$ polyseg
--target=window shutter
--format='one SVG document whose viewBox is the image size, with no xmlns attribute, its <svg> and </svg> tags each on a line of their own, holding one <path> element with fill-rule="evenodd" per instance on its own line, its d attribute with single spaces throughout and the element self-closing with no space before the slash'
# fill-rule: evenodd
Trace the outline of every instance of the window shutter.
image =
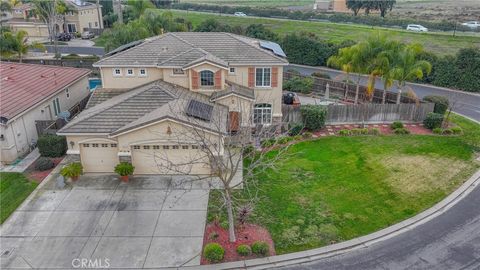
<svg viewBox="0 0 480 270">
<path fill-rule="evenodd" d="M 191 70 L 192 76 L 192 89 L 198 89 L 199 87 L 199 76 L 198 72 L 197 72 L 193 70 Z"/>
<path fill-rule="evenodd" d="M 272 87 L 278 87 L 278 67 L 272 67 Z"/>
<path fill-rule="evenodd" d="M 217 70 L 219 71 L 215 72 L 215 88 L 218 89 L 222 89 L 222 70 Z"/>
<path fill-rule="evenodd" d="M 255 87 L 255 68 L 253 67 L 249 67 L 248 70 L 248 87 L 253 88 Z"/>
</svg>

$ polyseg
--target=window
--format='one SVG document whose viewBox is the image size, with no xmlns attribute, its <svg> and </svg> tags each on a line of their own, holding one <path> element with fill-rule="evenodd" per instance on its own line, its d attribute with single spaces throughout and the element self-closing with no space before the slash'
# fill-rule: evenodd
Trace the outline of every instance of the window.
<svg viewBox="0 0 480 270">
<path fill-rule="evenodd" d="M 188 145 L 184 145 L 183 144 L 182 149 L 188 149 L 189 148 Z"/>
<path fill-rule="evenodd" d="M 58 97 L 54 99 L 53 102 L 54 112 L 55 116 L 59 116 L 57 115 L 61 112 L 60 108 L 59 99 Z"/>
<path fill-rule="evenodd" d="M 229 69 L 229 74 L 235 74 L 235 68 L 231 67 Z"/>
<path fill-rule="evenodd" d="M 69 88 L 65 89 L 66 97 L 68 100 L 70 96 L 69 92 L 69 89 L 67 89 Z"/>
<path fill-rule="evenodd" d="M 184 73 L 184 71 L 180 68 L 174 68 L 173 70 L 173 74 L 176 75 L 183 75 Z"/>
<path fill-rule="evenodd" d="M 167 145 L 163 145 L 163 149 L 166 150 L 170 149 L 169 148 L 169 146 Z"/>
<path fill-rule="evenodd" d="M 143 149 L 147 150 L 150 149 L 150 146 L 146 145 L 142 147 L 144 148 Z"/>
<path fill-rule="evenodd" d="M 192 145 L 191 148 L 194 149 L 198 149 L 199 148 L 198 145 Z"/>
<path fill-rule="evenodd" d="M 271 124 L 272 120 L 272 106 L 269 104 L 256 104 L 254 107 L 254 119 L 253 119 L 255 124 Z"/>
<path fill-rule="evenodd" d="M 94 143 L 93 142 L 92 147 L 97 148 L 99 147 L 99 144 L 98 143 Z"/>
<path fill-rule="evenodd" d="M 270 87 L 271 79 L 271 69 L 269 68 L 256 68 L 256 84 L 254 84 L 258 87 Z"/>
<path fill-rule="evenodd" d="M 83 144 L 84 147 L 89 147 L 91 145 L 87 144 Z"/>
<path fill-rule="evenodd" d="M 159 145 L 154 145 L 153 148 L 155 150 L 159 150 L 160 149 Z"/>
<path fill-rule="evenodd" d="M 136 145 L 132 147 L 134 148 L 132 149 L 139 150 L 140 148 L 140 146 Z"/>
<path fill-rule="evenodd" d="M 147 75 L 146 69 L 139 69 L 139 76 L 141 76 L 146 77 Z"/>
<path fill-rule="evenodd" d="M 134 76 L 134 73 L 133 69 L 127 69 L 126 75 L 129 76 Z"/>
<path fill-rule="evenodd" d="M 108 144 L 104 143 L 100 145 L 104 148 L 108 147 Z"/>
<path fill-rule="evenodd" d="M 68 32 L 72 33 L 77 32 L 76 27 L 76 25 L 74 24 L 69 23 L 68 25 L 67 23 Z"/>
<path fill-rule="evenodd" d="M 95 27 L 98 27 L 98 22 L 95 22 Z"/>
<path fill-rule="evenodd" d="M 117 144 L 111 144 L 111 147 L 115 148 L 116 146 L 117 148 Z"/>
<path fill-rule="evenodd" d="M 214 74 L 212 71 L 206 70 L 204 70 L 200 72 L 200 78 L 201 86 L 214 86 Z"/>
<path fill-rule="evenodd" d="M 172 149 L 179 149 L 179 146 L 178 145 L 174 145 L 173 144 Z"/>
<path fill-rule="evenodd" d="M 121 70 L 120 68 L 115 68 L 113 71 L 113 76 L 121 76 L 122 75 Z"/>
</svg>

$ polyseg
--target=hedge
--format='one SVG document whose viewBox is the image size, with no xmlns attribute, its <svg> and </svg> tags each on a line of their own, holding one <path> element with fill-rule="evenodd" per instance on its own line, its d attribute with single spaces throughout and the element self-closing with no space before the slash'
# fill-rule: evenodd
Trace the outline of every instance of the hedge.
<svg viewBox="0 0 480 270">
<path fill-rule="evenodd" d="M 434 109 L 434 113 L 442 114 L 443 116 L 447 110 L 449 105 L 449 101 L 448 98 L 442 96 L 438 96 L 430 95 L 424 97 L 423 100 L 427 102 L 431 102 L 435 104 Z"/>
<path fill-rule="evenodd" d="M 429 113 L 424 121 L 424 126 L 427 128 L 432 130 L 436 128 L 440 128 L 443 122 L 444 118 L 445 117 L 441 114 L 435 113 Z"/>
<path fill-rule="evenodd" d="M 41 156 L 46 157 L 59 157 L 64 156 L 67 150 L 67 142 L 65 137 L 63 136 L 51 135 L 41 135 L 37 141 L 37 145 Z"/>
<path fill-rule="evenodd" d="M 322 106 L 318 105 L 314 105 L 308 104 L 309 105 L 304 105 L 300 107 L 302 117 L 305 125 L 305 128 L 309 130 L 314 131 L 318 130 L 325 126 L 326 117 L 327 113 L 326 109 Z"/>
</svg>

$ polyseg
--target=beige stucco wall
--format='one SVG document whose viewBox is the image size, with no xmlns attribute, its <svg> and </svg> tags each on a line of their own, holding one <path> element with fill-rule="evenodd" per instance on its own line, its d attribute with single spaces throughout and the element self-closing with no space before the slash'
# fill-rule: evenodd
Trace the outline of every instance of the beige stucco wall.
<svg viewBox="0 0 480 270">
<path fill-rule="evenodd" d="M 94 8 L 78 10 L 77 13 L 72 16 L 71 17 L 72 21 L 78 22 L 78 27 L 77 31 L 82 32 L 84 31 L 84 28 L 103 28 L 103 20 L 99 21 L 98 18 L 98 13 L 96 7 L 94 7 Z M 102 14 L 102 11 L 100 7 L 100 14 Z M 67 23 L 69 20 L 69 18 L 67 18 Z M 97 23 L 97 26 L 95 26 L 95 23 Z M 99 17 L 102 18 L 102 15 Z"/>
<path fill-rule="evenodd" d="M 139 72 L 140 68 L 134 67 L 119 67 L 122 71 L 122 76 L 114 76 L 113 73 L 114 68 L 109 67 L 100 68 L 102 83 L 102 88 L 117 88 L 119 89 L 132 88 L 151 82 L 161 79 L 163 79 L 163 70 L 153 67 L 146 67 L 147 72 L 147 76 L 139 76 Z M 126 70 L 132 68 L 134 71 L 134 76 L 126 76 Z"/>
<path fill-rule="evenodd" d="M 39 23 L 32 23 L 28 24 L 10 24 L 10 27 L 13 33 L 14 32 L 23 31 L 27 32 L 28 36 L 34 38 L 42 37 L 47 37 L 49 36 L 48 32 L 48 28 L 45 24 Z"/>
<path fill-rule="evenodd" d="M 74 84 L 66 88 L 33 107 L 30 110 L 19 116 L 10 120 L 6 126 L 2 125 L 1 131 L 4 136 L 4 140 L 1 143 L 1 162 L 8 163 L 13 161 L 18 157 L 29 151 L 29 144 L 33 141 L 37 141 L 38 137 L 35 124 L 35 120 L 53 120 L 57 118 L 54 114 L 53 100 L 58 97 L 61 111 L 66 111 L 89 95 L 88 81 L 88 77 L 85 77 Z M 68 99 L 65 89 L 69 89 L 70 96 Z"/>
<path fill-rule="evenodd" d="M 190 82 L 189 80 L 190 74 L 189 70 L 185 70 L 183 74 L 173 74 L 173 69 L 169 68 L 171 69 L 160 69 L 163 74 L 163 80 L 170 83 L 181 86 L 185 88 L 190 89 Z"/>
<path fill-rule="evenodd" d="M 252 126 L 253 124 L 251 114 L 252 116 L 252 108 L 253 104 L 251 100 L 249 100 L 233 95 L 231 95 L 219 100 L 217 100 L 217 103 L 227 106 L 229 109 L 229 111 L 240 112 L 241 117 L 240 121 L 241 119 L 240 125 L 243 126 Z"/>
</svg>

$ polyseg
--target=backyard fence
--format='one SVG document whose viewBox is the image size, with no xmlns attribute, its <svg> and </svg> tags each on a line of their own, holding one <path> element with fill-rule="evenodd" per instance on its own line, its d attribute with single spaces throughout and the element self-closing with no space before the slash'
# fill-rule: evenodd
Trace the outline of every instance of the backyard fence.
<svg viewBox="0 0 480 270">
<path fill-rule="evenodd" d="M 432 103 L 427 103 L 389 104 L 373 104 L 348 105 L 331 105 L 325 106 L 327 111 L 326 120 L 326 124 L 340 124 L 363 123 L 390 123 L 395 121 L 414 122 L 422 122 L 426 117 L 428 113 L 433 112 L 434 104 Z M 299 122 L 303 122 L 300 110 L 300 106 L 286 105 L 282 105 L 283 122 L 288 123 Z"/>
<path fill-rule="evenodd" d="M 312 94 L 329 98 L 339 99 L 352 102 L 355 100 L 356 90 L 356 84 L 328 79 L 319 77 L 302 75 L 295 72 L 285 71 L 283 77 L 285 81 L 294 78 L 292 77 L 308 78 L 312 78 L 313 80 Z M 371 101 L 370 102 L 366 95 L 366 86 L 360 85 L 359 89 L 358 102 L 361 103 L 366 101 L 373 103 L 382 103 L 382 100 L 384 91 L 379 89 L 375 89 Z M 389 103 L 393 104 L 397 103 L 398 93 L 390 91 L 386 91 L 385 103 Z M 419 102 L 415 99 L 405 95 L 401 95 L 400 99 L 400 103 L 414 103 Z M 328 94 L 326 92 L 328 84 Z"/>
</svg>

